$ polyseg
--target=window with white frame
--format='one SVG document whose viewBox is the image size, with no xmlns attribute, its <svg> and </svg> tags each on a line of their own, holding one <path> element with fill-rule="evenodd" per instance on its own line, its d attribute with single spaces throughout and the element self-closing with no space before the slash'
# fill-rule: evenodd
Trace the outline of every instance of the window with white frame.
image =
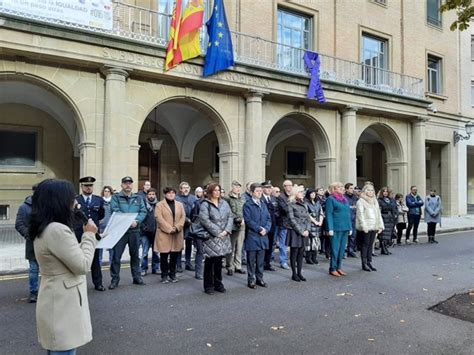
<svg viewBox="0 0 474 355">
<path fill-rule="evenodd" d="M 427 61 L 428 65 L 427 64 L 428 87 L 428 92 L 438 94 L 442 94 L 442 59 L 433 55 L 428 55 Z"/>
<path fill-rule="evenodd" d="M 291 70 L 299 69 L 303 69 L 303 50 L 312 50 L 312 35 L 312 18 L 306 15 L 280 8 L 278 11 L 277 38 L 278 45 L 277 52 L 278 63 L 280 67 L 287 68 Z"/>
<path fill-rule="evenodd" d="M 471 82 L 471 106 L 474 107 L 474 82 Z"/>
<path fill-rule="evenodd" d="M 474 36 L 471 36 L 471 60 L 473 60 L 474 62 Z"/>
<path fill-rule="evenodd" d="M 169 31 L 171 23 L 171 16 L 173 12 L 175 4 L 175 0 L 157 0 L 158 23 L 157 28 L 159 38 L 169 39 Z M 211 14 L 211 10 L 210 6 L 212 1 L 210 0 L 203 0 L 204 10 L 204 17 L 203 22 L 206 23 L 209 18 Z M 201 29 L 201 40 L 202 48 L 207 48 L 207 29 L 205 25 Z M 193 0 L 184 0 L 182 6 L 182 13 L 183 13 L 189 1 Z"/>
<path fill-rule="evenodd" d="M 362 38 L 362 56 L 361 60 L 362 64 L 362 77 L 365 83 L 372 85 L 379 85 L 384 83 L 388 83 L 388 72 L 387 72 L 389 63 L 388 60 L 388 40 L 369 34 L 363 33 Z"/>
<path fill-rule="evenodd" d="M 0 167 L 36 167 L 37 163 L 37 132 L 17 131 L 16 130 L 0 129 Z"/>
<path fill-rule="evenodd" d="M 441 27 L 442 25 L 442 21 L 440 9 L 441 4 L 441 0 L 427 0 L 427 22 L 432 25 L 434 26 Z"/>
<path fill-rule="evenodd" d="M 0 205 L 0 220 L 9 220 L 10 205 Z"/>
</svg>

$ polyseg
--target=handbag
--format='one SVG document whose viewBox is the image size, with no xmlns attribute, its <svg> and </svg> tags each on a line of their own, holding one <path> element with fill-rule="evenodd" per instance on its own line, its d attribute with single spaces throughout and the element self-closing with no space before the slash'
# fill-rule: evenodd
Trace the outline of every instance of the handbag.
<svg viewBox="0 0 474 355">
<path fill-rule="evenodd" d="M 190 229 L 189 228 L 189 233 L 191 237 L 205 241 L 210 239 L 211 237 L 210 233 L 204 228 L 200 222 L 195 222 L 197 223 L 192 223 Z"/>
</svg>

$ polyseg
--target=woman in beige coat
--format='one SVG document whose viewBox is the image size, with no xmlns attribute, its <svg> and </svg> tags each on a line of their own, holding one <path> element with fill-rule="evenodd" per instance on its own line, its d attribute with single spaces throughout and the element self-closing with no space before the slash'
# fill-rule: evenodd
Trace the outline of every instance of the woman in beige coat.
<svg viewBox="0 0 474 355">
<path fill-rule="evenodd" d="M 176 189 L 167 186 L 163 191 L 165 198 L 156 205 L 155 213 L 158 225 L 155 240 L 154 250 L 160 253 L 161 261 L 161 283 L 173 282 L 174 283 L 178 281 L 176 277 L 176 266 L 177 258 L 180 256 L 184 246 L 184 235 L 183 230 L 186 216 L 183 204 L 175 200 L 176 196 Z"/>
<path fill-rule="evenodd" d="M 381 233 L 384 229 L 384 225 L 379 206 L 375 194 L 374 186 L 371 184 L 366 184 L 363 188 L 359 199 L 356 205 L 356 227 L 361 246 L 361 251 L 362 269 L 365 271 L 376 271 L 376 268 L 372 266 L 372 249 L 376 235 Z"/>
<path fill-rule="evenodd" d="M 71 229 L 73 218 L 73 210 L 75 196 L 74 189 L 70 182 L 60 180 L 48 179 L 39 184 L 33 196 L 29 235 L 33 238 L 36 257 L 41 270 L 42 277 L 36 309 L 37 328 L 39 341 L 43 348 L 47 349 L 48 353 L 57 352 L 68 354 L 75 354 L 77 348 L 92 340 L 92 331 L 86 284 L 86 274 L 90 269 L 97 241 L 96 234 L 98 229 L 90 218 L 84 229 L 84 233 L 80 245 Z"/>
</svg>

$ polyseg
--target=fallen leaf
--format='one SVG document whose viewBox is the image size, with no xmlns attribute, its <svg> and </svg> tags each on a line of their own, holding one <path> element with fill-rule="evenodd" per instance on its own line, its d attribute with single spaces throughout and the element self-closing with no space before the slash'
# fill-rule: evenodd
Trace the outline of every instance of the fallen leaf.
<svg viewBox="0 0 474 355">
<path fill-rule="evenodd" d="M 345 293 L 339 293 L 335 295 L 337 296 L 353 296 L 353 294 L 348 292 L 343 292 Z"/>
<path fill-rule="evenodd" d="M 357 318 L 361 316 L 361 314 L 356 314 L 355 317 Z"/>
<path fill-rule="evenodd" d="M 324 317 L 328 317 L 327 313 L 326 315 L 325 313 Z"/>
<path fill-rule="evenodd" d="M 206 343 L 207 347 L 212 347 L 212 344 L 208 343 Z"/>
<path fill-rule="evenodd" d="M 440 277 L 436 279 L 439 281 L 442 281 L 443 279 L 444 278 Z"/>
<path fill-rule="evenodd" d="M 280 330 L 284 329 L 284 326 L 272 326 L 271 329 L 274 330 Z"/>
<path fill-rule="evenodd" d="M 384 295 L 387 293 L 385 292 L 379 292 L 379 294 Z"/>
<path fill-rule="evenodd" d="M 425 288 L 423 288 L 423 292 L 424 290 L 425 292 L 429 290 Z"/>
<path fill-rule="evenodd" d="M 187 328 L 186 331 L 192 331 L 194 329 L 192 328 Z"/>
<path fill-rule="evenodd" d="M 405 323 L 405 320 L 400 320 L 400 323 Z"/>
<path fill-rule="evenodd" d="M 368 341 L 375 341 L 375 339 L 373 338 L 368 338 Z"/>
</svg>

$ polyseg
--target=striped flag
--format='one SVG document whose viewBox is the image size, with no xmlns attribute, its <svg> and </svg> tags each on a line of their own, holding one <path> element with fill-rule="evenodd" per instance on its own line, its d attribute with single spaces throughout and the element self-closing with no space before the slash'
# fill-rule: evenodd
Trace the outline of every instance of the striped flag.
<svg viewBox="0 0 474 355">
<path fill-rule="evenodd" d="M 177 0 L 176 6 L 173 15 L 173 19 L 170 30 L 170 42 L 168 45 L 167 54 L 167 58 L 164 69 L 169 70 L 185 60 L 199 56 L 201 54 L 200 35 L 200 29 L 203 23 L 204 11 L 203 0 L 189 0 L 186 7 L 183 17 L 181 17 L 182 0 Z"/>
<path fill-rule="evenodd" d="M 174 8 L 173 13 L 172 19 L 170 27 L 170 36 L 166 54 L 165 66 L 165 70 L 168 70 L 176 66 L 179 63 L 175 63 L 175 53 L 178 49 L 178 39 L 181 21 L 182 7 L 182 0 L 177 0 Z"/>
</svg>

